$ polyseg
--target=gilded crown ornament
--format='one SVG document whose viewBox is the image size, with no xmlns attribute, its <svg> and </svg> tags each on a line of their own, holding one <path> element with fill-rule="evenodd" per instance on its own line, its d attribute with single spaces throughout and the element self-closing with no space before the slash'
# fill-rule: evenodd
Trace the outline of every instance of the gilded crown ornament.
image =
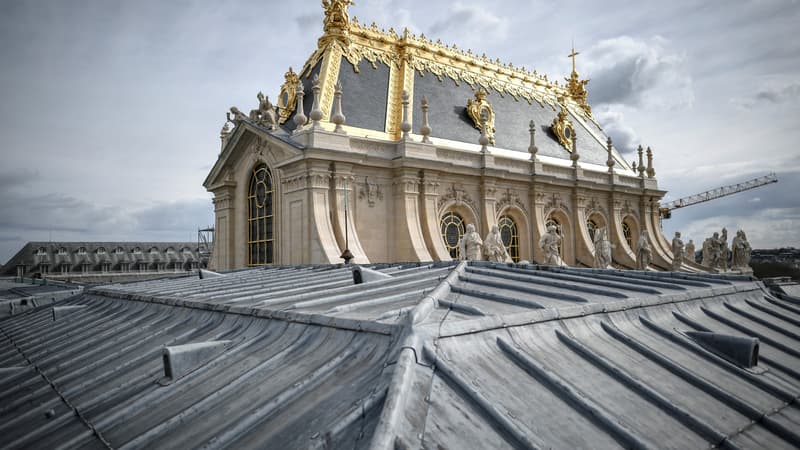
<svg viewBox="0 0 800 450">
<path fill-rule="evenodd" d="M 482 88 L 475 93 L 475 99 L 468 99 L 466 108 L 468 116 L 472 119 L 475 127 L 480 130 L 483 128 L 481 117 L 485 110 L 486 115 L 485 132 L 490 144 L 495 146 L 494 132 L 495 134 L 495 114 L 491 105 L 486 99 L 488 92 Z"/>
<path fill-rule="evenodd" d="M 295 108 L 295 102 L 296 98 L 297 86 L 300 80 L 299 75 L 290 67 L 288 71 L 285 74 L 285 81 L 280 89 L 277 105 L 279 117 L 279 123 L 282 124 L 286 122 L 293 112 Z"/>
<path fill-rule="evenodd" d="M 573 137 L 576 135 L 572 124 L 568 117 L 568 113 L 562 102 L 561 110 L 557 115 L 552 124 L 551 129 L 562 146 L 569 151 L 572 152 L 573 148 Z"/>
</svg>

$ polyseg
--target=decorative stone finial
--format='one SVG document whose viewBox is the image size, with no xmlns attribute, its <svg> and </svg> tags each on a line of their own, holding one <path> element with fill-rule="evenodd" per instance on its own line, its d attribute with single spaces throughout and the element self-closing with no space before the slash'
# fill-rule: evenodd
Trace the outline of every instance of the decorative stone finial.
<svg viewBox="0 0 800 450">
<path fill-rule="evenodd" d="M 645 169 L 643 155 L 644 151 L 642 146 L 640 144 L 637 151 L 638 155 L 638 168 L 639 176 L 644 179 Z"/>
<path fill-rule="evenodd" d="M 331 119 L 336 126 L 333 132 L 340 133 L 344 133 L 342 126 L 345 122 L 346 118 L 342 112 L 341 101 L 343 92 L 341 82 L 336 82 L 334 94 L 335 110 L 334 114 Z"/>
<path fill-rule="evenodd" d="M 231 133 L 231 129 L 229 125 L 230 122 L 226 120 L 220 132 L 221 146 L 223 150 L 225 146 L 226 145 Z"/>
<path fill-rule="evenodd" d="M 538 148 L 535 144 L 535 134 L 536 130 L 535 128 L 535 124 L 532 119 L 529 124 L 530 144 L 528 150 L 531 156 L 531 161 L 536 161 L 537 159 Z"/>
<path fill-rule="evenodd" d="M 650 147 L 648 147 L 646 151 L 647 157 L 647 166 L 646 173 L 648 178 L 654 178 L 655 176 L 655 171 L 653 165 L 653 155 L 652 151 Z"/>
<path fill-rule="evenodd" d="M 303 107 L 304 89 L 302 82 L 303 81 L 299 81 L 297 85 L 296 92 L 296 98 L 297 102 L 296 107 L 296 113 L 293 120 L 296 126 L 295 131 L 299 131 L 301 127 L 305 125 L 307 121 L 307 117 L 305 116 Z"/>
<path fill-rule="evenodd" d="M 487 132 L 487 123 L 489 116 L 488 111 L 484 110 L 480 112 L 481 134 L 479 139 L 479 143 L 481 146 L 481 153 L 487 153 L 488 149 L 488 145 L 490 141 Z"/>
<path fill-rule="evenodd" d="M 323 113 L 319 106 L 319 99 L 321 90 L 320 83 L 319 75 L 316 73 L 312 79 L 312 90 L 314 95 L 312 108 L 309 116 L 312 121 L 313 128 L 319 128 L 319 121 L 323 118 Z"/>
<path fill-rule="evenodd" d="M 613 168 L 615 164 L 615 161 L 613 157 L 612 150 L 613 146 L 612 145 L 612 141 L 611 137 L 607 137 L 607 149 L 608 157 L 606 163 L 608 167 L 608 172 L 613 174 Z"/>
<path fill-rule="evenodd" d="M 578 153 L 577 142 L 577 136 L 573 133 L 571 137 L 572 143 L 572 151 L 570 157 L 572 161 L 572 167 L 577 168 L 578 168 L 578 161 L 580 157 Z"/>
<path fill-rule="evenodd" d="M 420 134 L 423 136 L 422 141 L 424 143 L 431 143 L 429 136 L 431 134 L 432 130 L 428 122 L 428 102 L 426 97 L 422 95 L 421 102 L 422 118 L 422 122 L 420 130 Z"/>
<path fill-rule="evenodd" d="M 412 126 L 409 122 L 409 113 L 408 109 L 409 103 L 409 96 L 408 91 L 404 90 L 402 95 L 403 115 L 403 119 L 401 124 L 402 138 L 404 140 L 411 140 L 409 132 L 410 133 Z"/>
</svg>

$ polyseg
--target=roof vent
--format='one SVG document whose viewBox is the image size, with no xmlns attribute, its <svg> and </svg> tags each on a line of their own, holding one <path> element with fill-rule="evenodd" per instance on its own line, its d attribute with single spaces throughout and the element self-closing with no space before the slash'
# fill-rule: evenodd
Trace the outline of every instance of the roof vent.
<svg viewBox="0 0 800 450">
<path fill-rule="evenodd" d="M 199 272 L 199 278 L 202 279 L 209 278 L 224 277 L 225 275 L 223 274 L 211 271 L 210 270 L 200 269 Z"/>
<path fill-rule="evenodd" d="M 53 322 L 67 315 L 87 307 L 87 305 L 71 305 L 69 306 L 60 306 L 52 308 L 52 312 Z"/>
<path fill-rule="evenodd" d="M 164 366 L 164 371 L 165 377 L 158 382 L 163 385 L 167 385 L 187 375 L 210 361 L 226 350 L 234 342 L 229 340 L 222 340 L 163 347 L 162 354 Z"/>
<path fill-rule="evenodd" d="M 745 337 L 728 335 L 711 332 L 691 331 L 687 331 L 686 334 L 707 349 L 738 365 L 748 368 L 756 366 L 758 362 L 759 342 L 758 338 Z"/>
<path fill-rule="evenodd" d="M 392 278 L 390 275 L 374 270 L 357 266 L 353 270 L 353 278 L 354 284 L 359 284 L 372 282 L 390 278 Z"/>
</svg>

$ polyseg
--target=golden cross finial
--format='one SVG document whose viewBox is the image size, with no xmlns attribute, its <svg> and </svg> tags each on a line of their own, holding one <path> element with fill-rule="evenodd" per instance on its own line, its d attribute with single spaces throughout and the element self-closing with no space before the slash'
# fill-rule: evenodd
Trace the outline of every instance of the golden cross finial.
<svg viewBox="0 0 800 450">
<path fill-rule="evenodd" d="M 574 46 L 574 42 L 572 46 L 572 50 L 571 54 L 568 55 L 568 57 L 572 58 L 572 71 L 575 72 L 576 70 L 575 57 L 581 53 L 575 51 Z"/>
</svg>

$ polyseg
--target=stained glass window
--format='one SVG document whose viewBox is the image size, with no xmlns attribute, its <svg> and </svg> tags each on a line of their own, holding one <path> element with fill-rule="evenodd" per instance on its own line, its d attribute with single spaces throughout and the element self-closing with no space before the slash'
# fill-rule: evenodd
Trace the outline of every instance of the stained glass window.
<svg viewBox="0 0 800 450">
<path fill-rule="evenodd" d="M 262 266 L 274 263 L 273 194 L 273 185 L 271 175 L 266 165 L 262 164 L 253 169 L 248 194 L 248 266 Z"/>
<path fill-rule="evenodd" d="M 514 262 L 519 262 L 520 257 L 519 246 L 519 238 L 517 225 L 511 217 L 505 215 L 500 217 L 498 224 L 499 232 L 500 230 L 501 239 L 509 255 Z"/>
<path fill-rule="evenodd" d="M 459 259 L 459 255 L 458 242 L 465 232 L 465 228 L 463 220 L 458 214 L 449 211 L 441 218 L 441 232 L 445 245 L 452 259 Z"/>
</svg>

